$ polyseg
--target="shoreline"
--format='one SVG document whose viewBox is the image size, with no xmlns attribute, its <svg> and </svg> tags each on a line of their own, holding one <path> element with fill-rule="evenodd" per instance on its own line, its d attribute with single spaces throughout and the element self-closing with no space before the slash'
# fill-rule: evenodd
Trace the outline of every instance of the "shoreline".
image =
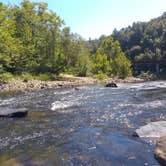
<svg viewBox="0 0 166 166">
<path fill-rule="evenodd" d="M 56 88 L 54 89 L 66 88 L 82 86 L 88 85 L 101 84 L 106 84 L 111 82 L 120 83 L 134 83 L 145 82 L 146 80 L 138 78 L 132 77 L 127 78 L 123 80 L 123 79 L 114 78 L 110 78 L 105 80 L 100 80 L 89 77 L 77 77 L 70 75 L 65 75 L 61 77 L 60 80 L 52 81 L 51 81 L 31 80 L 27 81 L 20 79 L 13 79 L 0 84 L 0 93 L 20 92 L 30 92 L 37 91 L 45 89 L 49 89 Z"/>
</svg>

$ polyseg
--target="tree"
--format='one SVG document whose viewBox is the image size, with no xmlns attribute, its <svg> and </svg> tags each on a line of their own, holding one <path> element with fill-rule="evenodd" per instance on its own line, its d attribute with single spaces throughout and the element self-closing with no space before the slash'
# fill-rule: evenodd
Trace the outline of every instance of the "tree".
<svg viewBox="0 0 166 166">
<path fill-rule="evenodd" d="M 160 66 L 160 71 L 163 71 L 163 75 L 166 70 L 166 66 L 163 62 L 165 61 L 166 57 L 165 53 L 166 47 L 166 30 L 165 32 L 166 24 L 166 17 L 165 12 L 163 15 L 155 19 L 153 19 L 148 22 L 141 22 L 135 23 L 131 26 L 124 28 L 119 31 L 114 31 L 112 35 L 115 39 L 119 41 L 123 51 L 125 52 L 127 56 L 133 63 L 134 64 L 136 59 L 139 64 L 139 68 L 134 68 L 139 75 L 142 71 L 149 71 L 153 73 L 157 70 L 155 70 L 157 63 L 158 65 L 158 61 L 162 62 Z M 148 64 L 144 64 L 145 60 L 150 62 Z"/>
<path fill-rule="evenodd" d="M 96 70 L 101 71 L 109 76 L 117 76 L 125 78 L 126 77 L 131 75 L 131 68 L 130 70 L 131 65 L 130 61 L 126 58 L 125 54 L 121 50 L 119 42 L 114 40 L 112 37 L 106 37 L 101 43 L 99 47 L 95 56 L 94 65 L 92 65 L 96 67 Z M 97 62 L 98 60 L 98 64 Z"/>
<path fill-rule="evenodd" d="M 92 68 L 93 75 L 94 74 L 98 74 L 102 73 L 107 75 L 108 74 L 110 73 L 111 69 L 111 67 L 109 61 L 107 60 L 107 56 L 106 54 L 102 54 L 99 53 L 95 54 L 95 55 L 93 59 Z"/>
</svg>

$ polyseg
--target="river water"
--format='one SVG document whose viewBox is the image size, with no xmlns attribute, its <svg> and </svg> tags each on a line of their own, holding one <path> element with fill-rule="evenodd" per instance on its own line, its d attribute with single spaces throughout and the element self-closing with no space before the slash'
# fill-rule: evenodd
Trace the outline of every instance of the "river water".
<svg viewBox="0 0 166 166">
<path fill-rule="evenodd" d="M 0 110 L 11 109 L 27 109 L 29 112 L 28 117 L 21 119 L 0 119 L 0 166 L 12 165 L 27 166 L 94 166 L 157 166 L 159 165 L 154 158 L 154 151 L 155 145 L 149 140 L 143 140 L 132 136 L 135 129 L 152 121 L 166 119 L 166 82 L 162 81 L 158 82 L 151 82 L 131 84 L 119 84 L 119 88 L 105 88 L 101 85 L 83 87 L 78 90 L 73 88 L 57 90 L 54 89 L 37 92 L 20 94 L 4 94 L 0 96 Z"/>
</svg>

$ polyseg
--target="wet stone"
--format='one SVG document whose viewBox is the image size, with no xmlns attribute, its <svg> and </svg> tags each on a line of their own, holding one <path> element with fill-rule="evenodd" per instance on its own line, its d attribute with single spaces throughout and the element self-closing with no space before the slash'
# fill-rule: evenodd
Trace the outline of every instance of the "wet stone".
<svg viewBox="0 0 166 166">
<path fill-rule="evenodd" d="M 25 109 L 12 109 L 6 108 L 1 110 L 0 111 L 0 118 L 4 117 L 9 118 L 19 118 L 26 117 L 28 115 L 28 111 Z"/>
<path fill-rule="evenodd" d="M 107 86 L 104 87 L 110 87 L 117 88 L 118 87 L 116 83 L 112 82 L 105 85 Z"/>
<path fill-rule="evenodd" d="M 163 136 L 164 135 L 166 135 L 166 121 L 159 121 L 157 122 L 152 122 L 146 125 L 141 127 L 135 131 L 134 136 L 136 136 L 144 138 L 159 138 Z"/>
</svg>

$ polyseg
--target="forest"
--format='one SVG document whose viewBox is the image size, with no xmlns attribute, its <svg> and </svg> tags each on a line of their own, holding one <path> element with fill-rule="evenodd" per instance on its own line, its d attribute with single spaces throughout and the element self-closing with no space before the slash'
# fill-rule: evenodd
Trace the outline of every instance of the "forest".
<svg viewBox="0 0 166 166">
<path fill-rule="evenodd" d="M 166 72 L 166 12 L 161 16 L 148 22 L 143 22 L 133 23 L 133 25 L 126 28 L 121 29 L 120 31 L 114 30 L 112 36 L 114 39 L 119 41 L 122 49 L 125 53 L 126 55 L 131 61 L 133 65 L 133 70 L 136 75 L 140 73 L 142 71 L 150 72 L 155 74 L 164 76 Z"/>
<path fill-rule="evenodd" d="M 164 13 L 161 17 L 154 19 L 147 23 L 141 22 L 135 23 L 131 26 L 124 28 L 119 31 L 115 29 L 111 36 L 102 36 L 98 39 L 94 40 L 89 39 L 88 41 L 84 39 L 78 34 L 71 32 L 69 27 L 66 26 L 64 21 L 54 12 L 49 10 L 47 3 L 39 2 L 32 2 L 28 0 L 24 0 L 18 5 L 6 5 L 0 2 L 0 77 L 8 78 L 20 75 L 31 75 L 35 76 L 43 74 L 48 75 L 53 74 L 57 75 L 61 73 L 66 73 L 84 77 L 85 76 L 100 78 L 114 77 L 125 78 L 133 74 L 138 75 L 142 72 L 148 72 L 156 74 L 162 74 L 166 73 L 166 13 Z"/>
</svg>

